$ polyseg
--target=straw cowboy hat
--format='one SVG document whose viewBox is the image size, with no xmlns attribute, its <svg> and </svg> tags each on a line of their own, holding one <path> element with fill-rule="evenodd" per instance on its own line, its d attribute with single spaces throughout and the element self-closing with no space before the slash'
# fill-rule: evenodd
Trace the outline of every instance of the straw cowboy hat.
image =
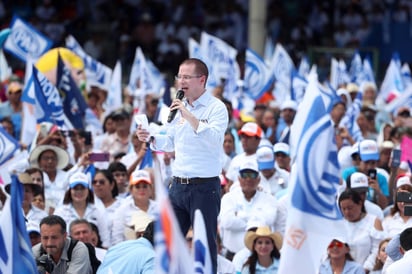
<svg viewBox="0 0 412 274">
<path fill-rule="evenodd" d="M 56 152 L 55 153 L 57 157 L 57 169 L 62 169 L 66 167 L 69 163 L 69 155 L 66 151 L 59 147 L 52 145 L 40 145 L 36 147 L 35 147 L 31 153 L 29 159 L 30 165 L 33 167 L 39 167 L 39 158 L 41 154 L 45 151 L 52 150 L 50 151 Z"/>
<path fill-rule="evenodd" d="M 28 173 L 24 172 L 25 173 L 19 173 L 17 177 L 19 182 L 24 185 L 30 185 L 35 193 L 37 193 L 41 191 L 41 187 L 33 182 L 31 177 Z M 10 182 L 5 185 L 5 189 L 8 194 L 10 194 L 11 182 Z"/>
<path fill-rule="evenodd" d="M 257 238 L 262 237 L 268 237 L 272 239 L 277 249 L 280 250 L 282 246 L 282 242 L 283 242 L 281 234 L 280 234 L 276 232 L 272 232 L 270 228 L 268 226 L 264 226 L 262 227 L 258 227 L 256 231 L 257 232 L 251 232 L 246 234 L 244 242 L 245 242 L 245 246 L 250 250 L 253 251 L 253 248 L 254 242 Z"/>
</svg>

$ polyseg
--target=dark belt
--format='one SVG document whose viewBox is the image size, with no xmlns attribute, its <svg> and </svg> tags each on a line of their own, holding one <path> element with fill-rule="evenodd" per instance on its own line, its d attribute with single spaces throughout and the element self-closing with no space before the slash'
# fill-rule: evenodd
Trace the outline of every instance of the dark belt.
<svg viewBox="0 0 412 274">
<path fill-rule="evenodd" d="M 181 184 L 197 184 L 209 182 L 218 178 L 218 177 L 199 178 L 201 177 L 188 178 L 174 177 L 173 177 L 173 181 L 178 183 Z"/>
</svg>

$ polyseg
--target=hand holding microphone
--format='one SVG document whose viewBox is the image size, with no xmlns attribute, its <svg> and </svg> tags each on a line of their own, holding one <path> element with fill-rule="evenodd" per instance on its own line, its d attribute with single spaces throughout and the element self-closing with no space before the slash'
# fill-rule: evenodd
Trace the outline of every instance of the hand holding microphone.
<svg viewBox="0 0 412 274">
<path fill-rule="evenodd" d="M 171 110 L 168 117 L 167 122 L 169 123 L 174 120 L 175 117 L 177 112 L 177 109 L 173 109 L 175 110 Z M 177 91 L 176 95 L 176 99 L 182 100 L 184 96 L 184 91 L 180 89 L 180 90 Z"/>
</svg>

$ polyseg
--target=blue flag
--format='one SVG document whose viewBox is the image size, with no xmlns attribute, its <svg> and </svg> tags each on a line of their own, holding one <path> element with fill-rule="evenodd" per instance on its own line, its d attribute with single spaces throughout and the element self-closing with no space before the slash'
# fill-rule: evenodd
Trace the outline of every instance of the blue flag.
<svg viewBox="0 0 412 274">
<path fill-rule="evenodd" d="M 5 162 L 11 158 L 12 158 L 15 152 L 20 146 L 17 140 L 12 137 L 1 125 L 0 127 L 0 166 Z"/>
<path fill-rule="evenodd" d="M 23 187 L 21 183 L 18 180 L 17 176 L 13 175 L 11 185 L 11 197 L 7 199 L 1 215 L 0 230 L 0 273 L 15 274 L 25 273 L 30 274 L 36 274 L 38 273 L 35 261 L 32 252 L 31 245 L 26 228 L 25 220 L 21 206 L 22 205 Z"/>
<path fill-rule="evenodd" d="M 143 158 L 140 165 L 139 169 L 143 169 L 147 167 L 153 167 L 153 161 L 152 150 L 148 146 L 147 149 Z"/>
<path fill-rule="evenodd" d="M 63 109 L 66 116 L 70 121 L 75 129 L 84 129 L 84 125 L 83 121 L 86 109 L 88 108 L 88 106 L 78 87 L 72 78 L 70 70 L 65 66 L 59 54 L 58 55 L 58 61 L 56 81 L 57 83 L 57 88 L 62 92 L 63 100 Z"/>
<path fill-rule="evenodd" d="M 28 59 L 32 59 L 36 60 L 47 51 L 50 49 L 53 43 L 52 41 L 42 34 L 32 26 L 17 16 L 14 16 L 11 25 L 10 29 L 11 31 L 4 45 L 4 49 L 11 53 L 17 57 L 25 63 Z"/>
<path fill-rule="evenodd" d="M 39 72 L 35 66 L 33 66 L 32 71 L 32 80 L 34 85 L 35 101 L 35 115 L 38 123 L 45 122 L 50 122 L 59 126 L 63 126 L 65 123 L 65 118 L 61 98 L 56 87 L 40 72 Z"/>
<path fill-rule="evenodd" d="M 262 97 L 269 89 L 273 83 L 274 77 L 269 68 L 265 63 L 263 59 L 254 51 L 250 49 L 246 49 L 246 59 L 244 80 L 246 89 L 245 91 L 248 93 L 250 97 L 256 100 Z"/>
</svg>

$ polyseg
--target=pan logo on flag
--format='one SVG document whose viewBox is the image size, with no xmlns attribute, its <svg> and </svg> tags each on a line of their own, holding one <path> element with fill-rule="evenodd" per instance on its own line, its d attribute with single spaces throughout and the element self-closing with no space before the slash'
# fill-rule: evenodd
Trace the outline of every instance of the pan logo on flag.
<svg viewBox="0 0 412 274">
<path fill-rule="evenodd" d="M 38 56 L 41 52 L 40 51 L 40 44 L 39 44 L 37 39 L 28 31 L 28 29 L 21 27 L 20 27 L 13 29 L 13 30 L 11 34 L 12 38 L 11 40 L 15 46 L 19 48 L 22 52 L 26 52 L 29 53 L 34 56 Z"/>
<path fill-rule="evenodd" d="M 304 212 L 325 218 L 332 219 L 340 219 L 341 217 L 339 210 L 336 210 L 336 188 L 339 183 L 339 166 L 337 162 L 337 150 L 329 151 L 332 144 L 332 130 L 330 126 L 330 120 L 329 116 L 323 116 L 321 119 L 314 121 L 304 132 L 300 140 L 299 146 L 305 150 L 297 155 L 297 164 L 300 168 L 297 172 L 297 177 L 296 186 L 292 195 L 292 205 Z M 330 139 L 330 144 L 324 142 Z"/>
</svg>

